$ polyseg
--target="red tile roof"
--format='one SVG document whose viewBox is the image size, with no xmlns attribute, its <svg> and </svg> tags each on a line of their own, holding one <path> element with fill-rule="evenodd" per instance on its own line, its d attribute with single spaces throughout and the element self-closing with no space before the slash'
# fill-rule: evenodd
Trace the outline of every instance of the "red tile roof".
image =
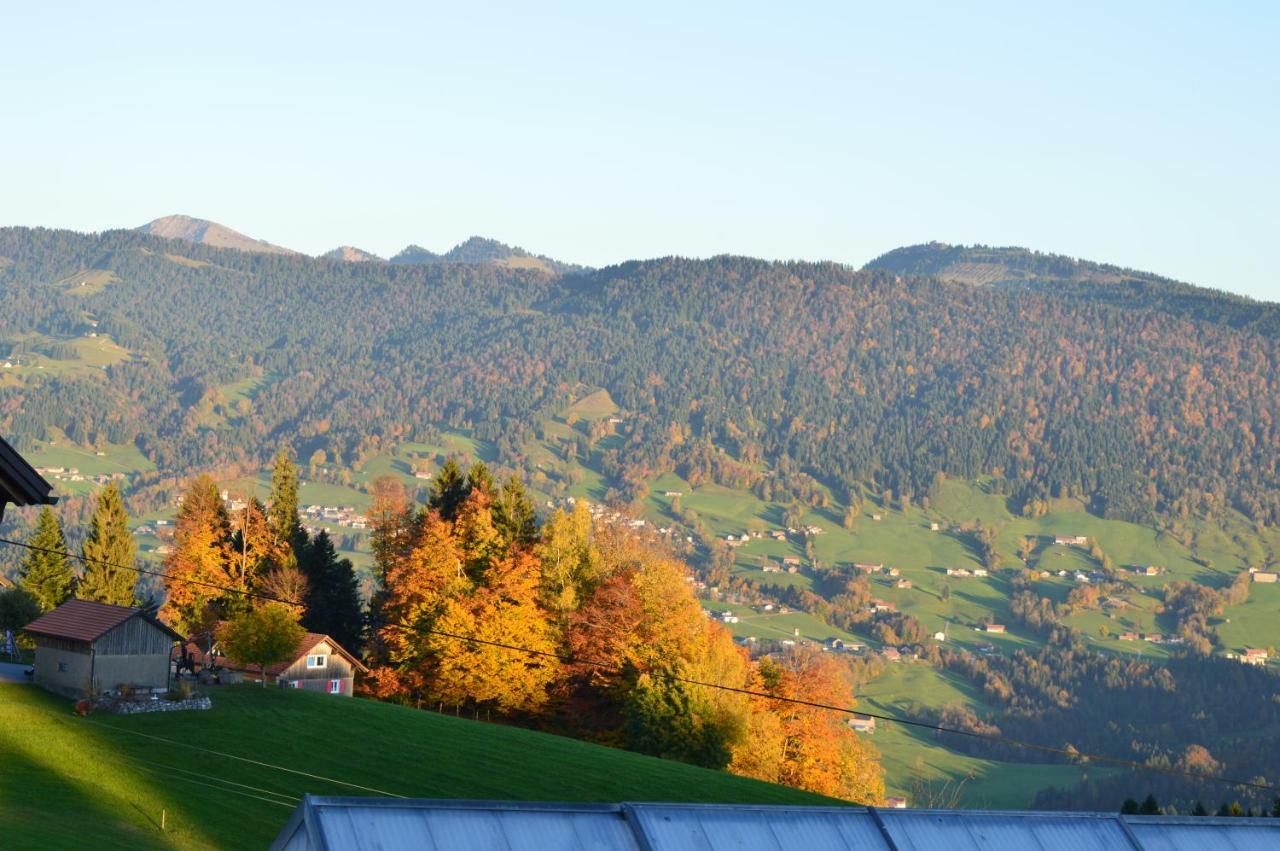
<svg viewBox="0 0 1280 851">
<path fill-rule="evenodd" d="M 27 633 L 78 641 L 93 642 L 107 632 L 135 616 L 143 617 L 175 638 L 180 639 L 180 635 L 141 610 L 136 608 L 112 605 L 87 600 L 71 599 L 27 625 L 24 629 Z"/>
</svg>

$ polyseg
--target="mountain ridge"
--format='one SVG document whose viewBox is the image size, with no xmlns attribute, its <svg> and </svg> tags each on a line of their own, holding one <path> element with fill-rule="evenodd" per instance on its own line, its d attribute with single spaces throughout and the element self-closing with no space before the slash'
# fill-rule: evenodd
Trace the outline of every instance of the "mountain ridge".
<svg viewBox="0 0 1280 851">
<path fill-rule="evenodd" d="M 227 248 L 249 252 L 273 254 L 295 255 L 299 252 L 251 237 L 219 223 L 182 214 L 174 214 L 155 219 L 137 228 L 140 232 L 164 238 L 175 239 L 218 248 Z"/>
</svg>

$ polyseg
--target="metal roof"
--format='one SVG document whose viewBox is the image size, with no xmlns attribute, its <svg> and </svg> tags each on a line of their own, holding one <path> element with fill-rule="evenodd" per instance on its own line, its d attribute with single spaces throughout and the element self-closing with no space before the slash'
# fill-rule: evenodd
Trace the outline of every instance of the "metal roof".
<svg viewBox="0 0 1280 851">
<path fill-rule="evenodd" d="M 5 503 L 10 503 L 20 506 L 51 504 L 56 503 L 56 498 L 49 495 L 53 487 L 40 476 L 30 464 L 2 438 L 0 438 L 0 515 L 2 517 Z"/>
<path fill-rule="evenodd" d="M 1115 849 L 1119 851 L 1207 851 L 1280 850 L 1280 819 L 1202 818 L 1032 811 L 912 810 L 869 808 L 656 803 L 574 804 L 307 796 L 272 845 L 273 851 L 407 851 L 411 849 L 456 849 L 460 851 L 544 849 L 634 849 L 638 851 L 845 851 L 851 849 L 874 851 L 968 851 L 972 849 Z"/>
<path fill-rule="evenodd" d="M 91 643 L 115 627 L 136 616 L 142 617 L 177 640 L 181 639 L 180 635 L 166 625 L 139 609 L 80 599 L 71 599 L 39 617 L 23 628 L 28 633 Z"/>
</svg>

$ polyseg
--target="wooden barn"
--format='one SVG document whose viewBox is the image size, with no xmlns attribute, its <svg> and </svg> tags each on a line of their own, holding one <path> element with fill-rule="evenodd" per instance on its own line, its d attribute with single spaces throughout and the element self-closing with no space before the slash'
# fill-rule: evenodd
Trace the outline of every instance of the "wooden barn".
<svg viewBox="0 0 1280 851">
<path fill-rule="evenodd" d="M 160 690 L 168 689 L 170 682 L 170 655 L 173 644 L 182 636 L 140 609 L 72 599 L 39 617 L 23 629 L 36 641 L 34 681 L 52 692 L 76 699 L 118 690 L 122 686 Z"/>
</svg>

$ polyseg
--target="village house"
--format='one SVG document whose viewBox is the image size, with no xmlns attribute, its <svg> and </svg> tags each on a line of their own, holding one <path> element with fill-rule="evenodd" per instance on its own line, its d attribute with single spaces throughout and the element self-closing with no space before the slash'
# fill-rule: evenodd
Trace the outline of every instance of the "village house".
<svg viewBox="0 0 1280 851">
<path fill-rule="evenodd" d="M 983 630 L 988 633 L 1002 634 L 1006 633 L 1006 629 L 1005 625 L 996 623 L 989 623 L 984 625 Z"/>
<path fill-rule="evenodd" d="M 764 561 L 761 568 L 764 573 L 781 573 L 781 568 L 777 563 L 770 561 Z"/>
<path fill-rule="evenodd" d="M 1057 545 L 1066 546 L 1087 546 L 1089 541 L 1088 537 L 1076 535 L 1074 536 L 1069 535 L 1067 536 L 1056 536 L 1053 542 Z"/>
<path fill-rule="evenodd" d="M 891 647 L 886 647 L 881 650 L 882 657 L 887 661 L 895 662 L 899 661 L 901 655 L 897 648 Z"/>
<path fill-rule="evenodd" d="M 787 567 L 799 567 L 801 563 L 800 558 L 791 556 L 782 558 L 782 564 Z"/>
<path fill-rule="evenodd" d="M 866 573 L 874 573 L 879 572 L 884 569 L 884 564 L 854 563 L 855 570 Z"/>
<path fill-rule="evenodd" d="M 1118 639 L 1121 641 L 1134 641 L 1138 640 L 1138 634 L 1134 632 L 1126 632 L 1118 634 Z"/>
<path fill-rule="evenodd" d="M 1256 665 L 1266 665 L 1268 658 L 1268 652 L 1266 649 L 1250 648 L 1246 648 L 1240 656 L 1241 663 Z"/>
<path fill-rule="evenodd" d="M 874 733 L 876 728 L 876 719 L 870 716 L 858 713 L 854 713 L 847 723 L 855 732 L 862 733 Z"/>
<path fill-rule="evenodd" d="M 972 576 L 977 577 L 984 578 L 988 576 L 988 570 L 984 568 L 976 568 L 972 570 Z"/>
<path fill-rule="evenodd" d="M 328 635 L 307 632 L 303 637 L 297 649 L 287 661 L 266 667 L 265 678 L 268 683 L 274 682 L 280 686 L 347 696 L 353 695 L 355 673 L 368 673 L 367 667 Z M 206 636 L 189 640 L 184 648 L 195 659 L 197 669 L 216 672 L 221 683 L 261 682 L 263 677 L 257 665 L 237 663 L 226 657 L 215 642 L 211 652 L 199 645 L 209 643 Z"/>
<path fill-rule="evenodd" d="M 907 808 L 907 800 L 905 797 L 897 796 L 885 796 L 885 807 L 893 809 L 903 809 Z"/>
<path fill-rule="evenodd" d="M 1252 577 L 1252 581 L 1256 583 L 1266 583 L 1275 584 L 1280 577 L 1280 573 L 1272 571 L 1261 571 L 1251 567 L 1250 572 Z"/>
<path fill-rule="evenodd" d="M 902 589 L 912 589 L 913 585 L 912 581 L 908 579 L 900 579 L 895 583 L 895 587 Z"/>
<path fill-rule="evenodd" d="M 875 613 L 890 612 L 896 611 L 896 607 L 893 603 L 879 599 L 872 599 L 872 609 Z"/>
<path fill-rule="evenodd" d="M 71 599 L 40 617 L 23 628 L 36 642 L 34 681 L 39 685 L 58 694 L 77 699 L 113 691 L 126 687 L 165 691 L 170 687 L 170 652 L 181 636 L 152 616 L 136 608 L 110 605 L 87 600 Z"/>
<path fill-rule="evenodd" d="M 947 641 L 947 634 L 943 631 L 938 631 L 933 634 L 932 638 L 936 641 Z"/>
<path fill-rule="evenodd" d="M 968 577 L 974 575 L 968 569 L 962 568 L 951 568 L 949 567 L 945 569 L 945 573 L 947 576 L 958 577 Z"/>
</svg>

